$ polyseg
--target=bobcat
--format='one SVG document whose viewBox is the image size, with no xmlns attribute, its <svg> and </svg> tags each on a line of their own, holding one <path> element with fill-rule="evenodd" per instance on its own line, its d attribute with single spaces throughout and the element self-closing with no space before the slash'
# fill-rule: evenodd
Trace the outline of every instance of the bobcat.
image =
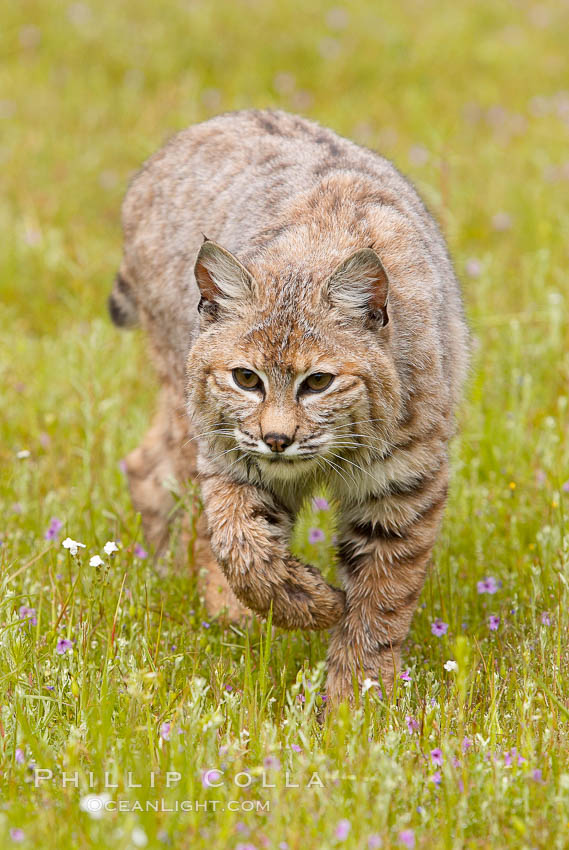
<svg viewBox="0 0 569 850">
<path fill-rule="evenodd" d="M 273 611 L 273 623 L 288 629 L 330 629 L 327 690 L 330 703 L 353 697 L 353 678 L 379 680 L 391 688 L 445 506 L 448 486 L 448 441 L 454 429 L 454 411 L 467 368 L 468 338 L 459 289 L 442 235 L 413 188 L 387 160 L 310 121 L 279 111 L 248 110 L 219 116 L 179 133 L 146 162 L 131 184 L 123 205 L 124 255 L 108 307 L 116 325 L 143 325 L 162 387 L 155 422 L 139 447 L 126 458 L 130 490 L 149 542 L 160 549 L 167 539 L 172 502 L 163 482 L 169 477 L 200 482 L 204 508 L 196 543 L 196 563 L 207 568 L 205 594 L 210 613 L 226 608 L 230 617 Z M 307 497 L 325 482 L 339 505 L 339 564 L 344 589 L 330 586 L 317 570 L 290 555 L 288 543 L 296 512 Z"/>
</svg>

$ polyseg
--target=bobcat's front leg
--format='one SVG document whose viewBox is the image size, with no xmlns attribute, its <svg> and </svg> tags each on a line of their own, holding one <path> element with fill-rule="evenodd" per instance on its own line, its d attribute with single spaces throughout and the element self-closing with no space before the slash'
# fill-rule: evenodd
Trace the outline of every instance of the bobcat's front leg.
<svg viewBox="0 0 569 850">
<path fill-rule="evenodd" d="M 448 474 L 446 458 L 434 473 L 426 475 L 406 492 L 393 496 L 375 497 L 371 494 L 365 503 L 345 508 L 340 545 L 340 555 L 343 566 L 346 595 L 346 608 L 343 618 L 331 635 L 328 656 L 328 700 L 330 704 L 353 698 L 353 676 L 361 683 L 366 677 L 377 682 L 380 676 L 386 690 L 390 693 L 400 662 L 401 645 L 407 634 L 426 575 L 427 567 L 445 505 L 448 487 Z"/>
<path fill-rule="evenodd" d="M 233 591 L 240 601 L 261 615 L 268 615 L 272 603 L 274 624 L 287 629 L 326 629 L 338 622 L 344 612 L 345 592 L 328 584 L 317 569 L 295 559 L 288 551 L 288 541 L 292 525 L 292 517 L 268 493 L 250 485 L 237 483 L 221 475 L 215 474 L 202 476 L 202 492 L 212 548 Z"/>
</svg>

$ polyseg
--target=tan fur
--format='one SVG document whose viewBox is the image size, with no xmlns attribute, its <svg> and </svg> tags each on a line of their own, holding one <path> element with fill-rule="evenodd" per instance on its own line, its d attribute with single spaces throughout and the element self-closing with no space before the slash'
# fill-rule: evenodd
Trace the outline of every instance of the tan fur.
<svg viewBox="0 0 569 850">
<path fill-rule="evenodd" d="M 390 689 L 444 510 L 448 485 L 447 446 L 467 363 L 467 335 L 457 283 L 439 230 L 409 183 L 386 160 L 306 120 L 280 112 L 247 111 L 222 116 L 182 132 L 146 163 L 131 185 L 123 206 L 125 245 L 114 312 L 124 325 L 139 321 L 147 333 L 163 389 L 158 417 L 146 439 L 127 461 L 133 501 L 141 511 L 148 537 L 160 546 L 166 540 L 170 502 L 160 480 L 171 473 L 180 483 L 196 475 L 201 483 L 207 532 L 201 527 L 198 558 L 215 573 L 215 558 L 223 571 L 220 599 L 235 617 L 243 613 L 228 587 L 245 606 L 265 616 L 272 606 L 274 622 L 286 628 L 331 628 L 328 691 L 333 703 L 352 694 L 352 677 L 382 679 Z M 344 589 L 332 588 L 315 569 L 292 557 L 287 547 L 295 514 L 305 497 L 325 480 L 341 505 L 339 548 Z M 303 381 L 314 372 L 331 373 L 335 379 L 325 391 L 311 394 Z M 231 371 L 246 368 L 262 389 L 243 389 Z"/>
</svg>

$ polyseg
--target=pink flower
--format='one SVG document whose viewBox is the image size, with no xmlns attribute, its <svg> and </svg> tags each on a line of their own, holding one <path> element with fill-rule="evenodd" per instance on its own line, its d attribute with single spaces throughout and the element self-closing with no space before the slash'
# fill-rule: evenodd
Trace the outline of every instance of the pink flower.
<svg viewBox="0 0 569 850">
<path fill-rule="evenodd" d="M 488 622 L 490 630 L 494 631 L 498 630 L 500 623 L 500 617 L 496 615 L 490 615 Z"/>
<path fill-rule="evenodd" d="M 20 828 L 12 828 L 9 833 L 12 841 L 16 843 L 19 843 L 25 840 L 25 835 L 24 831 Z"/>
<path fill-rule="evenodd" d="M 430 779 L 436 786 L 440 785 L 442 780 L 442 776 L 440 771 L 436 771 L 430 778 Z"/>
<path fill-rule="evenodd" d="M 277 757 L 272 755 L 269 755 L 265 757 L 263 764 L 265 768 L 271 770 L 275 770 L 277 771 L 281 769 L 281 765 L 280 761 Z"/>
<path fill-rule="evenodd" d="M 442 752 L 440 748 L 436 748 L 431 751 L 431 759 L 434 765 L 438 766 L 442 766 L 443 762 L 443 757 Z"/>
<path fill-rule="evenodd" d="M 15 762 L 19 764 L 23 764 L 25 761 L 25 756 L 24 751 L 20 748 L 16 748 L 15 753 Z"/>
<path fill-rule="evenodd" d="M 291 748 L 294 752 L 298 753 L 302 752 L 302 748 L 297 744 L 291 744 Z"/>
<path fill-rule="evenodd" d="M 163 740 L 168 741 L 170 740 L 171 728 L 171 722 L 163 722 L 160 728 L 160 736 Z"/>
<path fill-rule="evenodd" d="M 564 493 L 569 493 L 569 479 L 562 484 L 561 489 Z"/>
<path fill-rule="evenodd" d="M 532 771 L 532 777 L 534 781 L 540 784 L 543 784 L 542 770 L 538 768 L 537 768 Z"/>
<path fill-rule="evenodd" d="M 134 547 L 134 556 L 140 559 L 145 559 L 148 557 L 148 553 L 141 545 L 137 543 Z"/>
<path fill-rule="evenodd" d="M 541 615 L 541 622 L 543 625 L 550 626 L 551 624 L 550 616 L 548 612 L 543 612 Z"/>
<path fill-rule="evenodd" d="M 431 631 L 434 636 L 440 637 L 446 634 L 448 630 L 448 624 L 443 621 L 438 617 L 431 625 Z"/>
<path fill-rule="evenodd" d="M 325 534 L 321 529 L 317 528 L 310 528 L 308 534 L 308 540 L 310 544 L 315 544 L 321 542 L 325 540 Z"/>
<path fill-rule="evenodd" d="M 479 594 L 487 593 L 492 594 L 496 593 L 499 588 L 498 584 L 494 578 L 490 576 L 482 580 L 477 583 L 477 590 Z"/>
<path fill-rule="evenodd" d="M 324 498 L 320 497 L 316 497 L 312 499 L 312 503 L 314 510 L 323 511 L 328 511 L 330 507 L 329 502 Z"/>
<path fill-rule="evenodd" d="M 408 850 L 412 850 L 415 846 L 415 838 L 414 831 L 410 829 L 406 829 L 399 833 L 399 840 L 401 844 L 408 848 Z"/>
<path fill-rule="evenodd" d="M 399 674 L 399 676 L 400 680 L 406 682 L 411 682 L 412 681 L 409 669 Z"/>
<path fill-rule="evenodd" d="M 378 850 L 382 847 L 383 843 L 381 836 L 376 833 L 369 836 L 368 841 L 368 850 Z"/>
<path fill-rule="evenodd" d="M 464 737 L 462 743 L 462 749 L 465 754 L 470 748 L 471 748 L 472 744 L 471 740 L 467 737 Z"/>
<path fill-rule="evenodd" d="M 335 837 L 339 840 L 345 840 L 348 836 L 351 829 L 351 822 L 347 819 L 344 818 L 339 821 L 335 831 Z"/>
</svg>

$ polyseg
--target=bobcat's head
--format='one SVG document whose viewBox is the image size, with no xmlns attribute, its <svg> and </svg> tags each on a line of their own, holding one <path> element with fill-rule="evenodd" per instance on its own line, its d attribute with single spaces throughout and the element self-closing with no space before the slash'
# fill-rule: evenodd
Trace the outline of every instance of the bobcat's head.
<svg viewBox="0 0 569 850">
<path fill-rule="evenodd" d="M 400 390 L 389 351 L 388 278 L 378 255 L 370 247 L 353 252 L 334 269 L 295 269 L 284 274 L 259 260 L 250 272 L 229 252 L 207 239 L 201 248 L 194 271 L 200 292 L 201 332 L 188 357 L 188 407 L 199 431 L 209 443 L 211 456 L 227 467 L 234 464 L 236 468 L 255 465 L 265 479 L 289 480 L 321 471 L 330 472 L 355 453 L 384 452 L 388 435 L 400 403 Z"/>
</svg>

